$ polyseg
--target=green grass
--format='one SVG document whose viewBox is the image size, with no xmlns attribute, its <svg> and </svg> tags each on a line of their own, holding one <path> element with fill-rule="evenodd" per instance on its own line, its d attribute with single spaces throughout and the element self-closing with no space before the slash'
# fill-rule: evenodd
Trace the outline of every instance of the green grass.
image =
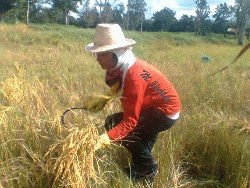
<svg viewBox="0 0 250 188">
<path fill-rule="evenodd" d="M 83 106 L 87 96 L 91 94 L 103 94 L 108 88 L 103 81 L 105 73 L 100 67 L 93 56 L 84 50 L 85 45 L 93 41 L 95 31 L 91 29 L 82 29 L 57 25 L 10 25 L 0 24 L 0 121 L 0 182 L 3 187 L 76 187 L 144 187 L 140 184 L 130 182 L 120 169 L 131 161 L 129 154 L 124 148 L 112 146 L 98 152 L 94 158 L 99 159 L 94 162 L 97 179 L 87 175 L 91 167 L 82 166 L 92 158 L 84 158 L 87 154 L 82 153 L 84 133 L 87 126 L 96 125 L 90 131 L 90 140 L 104 131 L 103 122 L 108 115 L 121 110 L 118 99 L 107 106 L 102 113 L 88 114 L 84 120 L 80 114 L 75 114 L 75 128 L 67 127 L 60 125 L 60 116 L 66 108 Z M 124 31 L 127 37 L 136 40 L 137 44 L 133 48 L 135 54 L 160 69 L 175 86 L 179 93 L 182 105 L 181 116 L 176 126 L 165 132 L 160 134 L 153 151 L 160 165 L 159 173 L 153 186 L 158 188 L 173 187 L 249 187 L 250 179 L 250 91 L 250 68 L 249 64 L 250 52 L 246 52 L 239 61 L 228 69 L 211 77 L 207 75 L 229 64 L 236 56 L 242 47 L 236 45 L 238 40 L 230 37 L 225 38 L 221 35 L 213 35 L 205 37 L 200 37 L 190 33 L 144 33 L 132 31 Z M 59 167 L 63 166 L 67 156 L 75 165 L 62 172 Z M 203 55 L 209 56 L 213 61 L 208 64 L 201 60 Z M 81 180 L 81 174 L 87 178 Z"/>
</svg>

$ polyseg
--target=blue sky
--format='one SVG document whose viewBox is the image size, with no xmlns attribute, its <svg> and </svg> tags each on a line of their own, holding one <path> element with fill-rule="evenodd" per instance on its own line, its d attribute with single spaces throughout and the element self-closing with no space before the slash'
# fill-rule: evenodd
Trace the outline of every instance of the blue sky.
<svg viewBox="0 0 250 188">
<path fill-rule="evenodd" d="M 195 13 L 196 7 L 195 0 L 145 0 L 145 3 L 146 1 L 148 11 L 145 13 L 146 19 L 150 19 L 153 15 L 153 13 L 154 13 L 161 10 L 165 7 L 167 7 L 171 9 L 176 12 L 176 18 L 179 19 L 180 19 L 183 14 L 191 15 L 195 16 L 197 14 Z M 207 0 L 207 2 L 210 7 L 211 14 L 213 14 L 215 12 L 217 5 L 221 4 L 222 3 L 226 3 L 229 5 L 234 5 L 235 0 Z M 120 4 L 118 3 L 121 2 L 125 4 L 126 7 L 127 3 L 128 0 L 116 0 L 116 4 Z M 94 6 L 95 0 L 91 0 L 90 6 Z M 111 5 L 114 1 L 115 0 L 110 0 Z"/>
<path fill-rule="evenodd" d="M 162 10 L 165 7 L 167 7 L 175 11 L 176 13 L 176 18 L 179 19 L 184 14 L 191 15 L 195 15 L 196 6 L 195 1 L 196 0 L 145 0 L 149 10 L 146 13 L 146 18 L 148 19 L 152 17 L 154 12 Z M 225 2 L 230 5 L 234 5 L 234 0 L 207 0 L 207 2 L 210 7 L 211 12 L 213 13 L 216 9 L 217 5 L 218 5 Z M 126 3 L 128 1 L 126 0 L 120 0 L 124 3 Z"/>
</svg>

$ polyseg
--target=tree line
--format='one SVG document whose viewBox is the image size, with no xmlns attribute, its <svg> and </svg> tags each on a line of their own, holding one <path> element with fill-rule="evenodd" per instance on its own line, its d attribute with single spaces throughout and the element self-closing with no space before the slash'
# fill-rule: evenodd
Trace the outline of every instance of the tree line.
<svg viewBox="0 0 250 188">
<path fill-rule="evenodd" d="M 29 23 L 55 23 L 69 25 L 76 25 L 77 27 L 90 28 L 94 28 L 99 23 L 116 23 L 120 24 L 122 28 L 127 30 L 150 31 L 188 32 L 194 32 L 198 35 L 207 35 L 211 33 L 225 33 L 229 27 L 234 28 L 238 31 L 239 37 L 239 44 L 243 44 L 243 38 L 244 34 L 249 34 L 248 24 L 250 12 L 250 0 L 235 0 L 235 6 L 230 6 L 226 3 L 222 3 L 218 5 L 214 14 L 212 15 L 206 0 L 194 0 L 196 4 L 196 15 L 194 16 L 183 15 L 180 19 L 176 19 L 176 12 L 166 7 L 161 10 L 154 13 L 151 19 L 145 19 L 145 13 L 148 8 L 144 0 L 129 0 L 126 6 L 122 3 L 116 0 L 112 3 L 108 0 L 95 0 L 95 6 L 90 7 L 90 0 L 0 0 L 0 19 L 4 22 L 15 22 L 19 21 Z M 76 18 L 71 16 L 70 12 L 74 12 L 80 15 Z M 81 5 L 82 9 L 79 9 L 79 5 Z"/>
</svg>

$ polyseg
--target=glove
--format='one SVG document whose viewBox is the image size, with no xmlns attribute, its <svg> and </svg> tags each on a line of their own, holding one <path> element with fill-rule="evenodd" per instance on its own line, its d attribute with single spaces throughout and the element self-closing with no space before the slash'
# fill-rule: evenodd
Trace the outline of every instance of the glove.
<svg viewBox="0 0 250 188">
<path fill-rule="evenodd" d="M 100 136 L 99 137 L 95 145 L 94 149 L 95 151 L 107 146 L 109 146 L 111 143 L 111 141 L 107 133 L 105 133 Z"/>
<path fill-rule="evenodd" d="M 106 94 L 108 96 L 116 97 L 120 95 L 121 94 L 121 90 L 122 90 L 120 87 L 120 82 L 119 81 L 117 82 L 113 85 L 112 85 L 110 89 Z"/>
<path fill-rule="evenodd" d="M 110 102 L 112 98 L 110 96 L 100 95 L 92 95 L 90 96 L 89 96 L 85 105 L 88 110 L 89 111 L 93 112 L 97 112 L 103 110 L 103 108 L 104 108 L 106 104 Z"/>
</svg>

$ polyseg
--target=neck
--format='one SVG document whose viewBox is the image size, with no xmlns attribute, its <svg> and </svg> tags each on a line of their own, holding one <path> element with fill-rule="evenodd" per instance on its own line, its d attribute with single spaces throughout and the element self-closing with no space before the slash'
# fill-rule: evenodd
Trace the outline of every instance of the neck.
<svg viewBox="0 0 250 188">
<path fill-rule="evenodd" d="M 124 48 L 120 49 L 116 49 L 111 51 L 116 54 L 118 61 L 115 67 L 113 68 L 115 69 L 119 68 L 123 70 L 130 68 L 134 63 L 136 59 L 133 53 L 130 48 Z"/>
</svg>

